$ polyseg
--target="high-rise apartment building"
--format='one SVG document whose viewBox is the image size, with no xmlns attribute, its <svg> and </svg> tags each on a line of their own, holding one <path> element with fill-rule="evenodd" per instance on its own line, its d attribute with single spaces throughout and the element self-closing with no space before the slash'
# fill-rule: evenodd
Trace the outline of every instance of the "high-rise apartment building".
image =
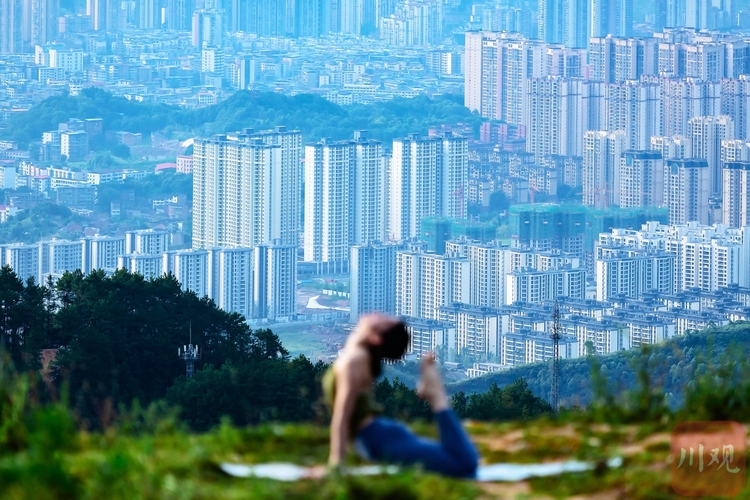
<svg viewBox="0 0 750 500">
<path fill-rule="evenodd" d="M 589 25 L 591 37 L 605 37 L 609 35 L 621 37 L 628 37 L 632 36 L 633 26 L 633 0 L 590 0 L 590 23 Z"/>
<path fill-rule="evenodd" d="M 581 256 L 584 250 L 584 237 L 587 230 L 586 225 L 586 209 L 580 206 L 572 205 L 561 205 L 549 203 L 538 203 L 525 205 L 517 205 L 510 207 L 508 216 L 511 235 L 511 246 L 515 248 L 525 248 L 537 251 L 549 251 L 557 249 L 565 253 Z"/>
<path fill-rule="evenodd" d="M 526 147 L 528 152 L 534 153 L 537 162 L 547 155 L 580 156 L 582 149 L 582 140 L 586 123 L 582 115 L 584 84 L 582 79 L 566 79 L 558 77 L 528 78 L 527 85 Z"/>
<path fill-rule="evenodd" d="M 660 88 L 657 83 L 629 81 L 623 83 L 607 85 L 605 99 L 606 121 L 606 130 L 612 131 L 623 130 L 627 136 L 627 145 L 628 149 L 642 150 L 649 149 L 651 137 L 660 134 L 661 126 Z"/>
<path fill-rule="evenodd" d="M 538 5 L 539 9 L 538 16 L 538 35 L 540 39 L 548 43 L 563 43 L 564 39 L 565 13 L 564 4 L 568 2 L 556 0 L 540 0 Z"/>
<path fill-rule="evenodd" d="M 23 32 L 22 28 L 23 6 L 23 0 L 0 0 L 0 54 L 8 54 L 21 53 L 23 50 Z"/>
<path fill-rule="evenodd" d="M 32 277 L 37 283 L 41 282 L 41 260 L 40 244 L 29 245 L 18 243 L 0 246 L 0 263 L 4 266 L 10 266 L 18 277 L 24 281 Z"/>
<path fill-rule="evenodd" d="M 494 243 L 482 244 L 461 244 L 450 242 L 447 245 L 447 252 L 464 256 L 469 262 L 469 292 L 468 303 L 478 306 L 496 308 L 505 304 L 505 275 L 511 271 L 511 256 L 507 248 Z"/>
<path fill-rule="evenodd" d="M 627 134 L 623 131 L 610 132 L 600 131 L 587 131 L 584 136 L 583 167 L 583 204 L 597 208 L 605 208 L 611 205 L 619 205 L 619 180 L 617 176 L 617 165 L 620 161 L 621 153 L 627 149 Z"/>
<path fill-rule="evenodd" d="M 439 347 L 450 349 L 456 349 L 456 328 L 453 324 L 431 320 L 425 320 L 414 318 L 408 318 L 406 322 L 408 333 L 409 331 L 410 344 L 407 352 L 415 355 L 417 359 L 421 359 L 423 355 L 433 352 Z"/>
<path fill-rule="evenodd" d="M 526 303 L 539 303 L 550 300 L 555 300 L 559 297 L 584 298 L 586 285 L 585 270 L 571 266 L 561 268 L 541 270 L 521 270 L 509 273 L 505 277 L 506 281 L 505 292 L 505 305 L 511 305 L 519 302 Z"/>
<path fill-rule="evenodd" d="M 83 73 L 84 69 L 84 52 L 80 50 L 65 50 L 54 48 L 49 48 L 49 66 L 53 68 L 62 68 L 68 73 L 73 75 L 77 73 Z"/>
<path fill-rule="evenodd" d="M 40 252 L 40 278 L 44 284 L 49 279 L 55 281 L 61 277 L 65 272 L 72 272 L 82 268 L 82 258 L 83 244 L 79 241 L 50 240 L 39 244 Z"/>
<path fill-rule="evenodd" d="M 725 79 L 721 81 L 721 114 L 731 116 L 735 122 L 735 133 L 737 138 L 750 140 L 750 75 L 744 75 L 736 79 Z M 750 59 L 750 50 L 748 50 L 748 59 Z M 748 70 L 750 72 L 750 62 Z"/>
<path fill-rule="evenodd" d="M 83 239 L 82 271 L 87 274 L 94 270 L 101 269 L 108 273 L 114 272 L 117 267 L 117 257 L 126 253 L 125 249 L 126 243 L 125 238 L 117 237 L 95 236 Z"/>
<path fill-rule="evenodd" d="M 469 296 L 469 283 L 466 277 L 469 273 L 469 263 L 467 259 L 458 257 L 444 256 L 416 251 L 402 251 L 396 253 L 396 314 L 400 316 L 410 316 L 426 319 L 439 319 L 439 308 L 457 303 L 467 303 Z"/>
<path fill-rule="evenodd" d="M 96 31 L 114 32 L 123 29 L 127 15 L 126 11 L 122 11 L 122 3 L 118 0 L 87 0 L 86 14 L 91 18 L 91 26 Z"/>
<path fill-rule="evenodd" d="M 464 192 L 468 178 L 468 144 L 466 138 L 454 135 L 449 132 L 440 136 L 424 137 L 414 134 L 393 141 L 393 152 L 390 162 L 389 191 L 389 238 L 397 240 L 408 239 L 420 235 L 420 221 L 425 217 L 436 216 L 459 218 L 465 218 L 467 214 L 466 196 Z"/>
<path fill-rule="evenodd" d="M 723 225 L 705 226 L 697 222 L 675 225 L 663 225 L 656 222 L 648 222 L 640 230 L 614 229 L 609 233 L 602 233 L 599 237 L 599 245 L 604 246 L 653 251 L 662 250 L 675 256 L 675 294 L 694 288 L 709 291 L 732 285 L 743 287 L 750 285 L 750 227 L 731 229 Z"/>
<path fill-rule="evenodd" d="M 596 297 L 597 301 L 608 301 L 617 297 L 626 297 L 641 299 L 645 293 L 654 292 L 668 295 L 674 293 L 675 256 L 662 251 L 650 253 L 644 250 L 634 250 L 617 247 L 610 247 L 597 244 L 595 251 L 595 265 L 597 293 Z"/>
<path fill-rule="evenodd" d="M 192 26 L 192 46 L 202 48 L 209 46 L 214 47 L 223 47 L 226 30 L 224 11 L 217 9 L 207 9 L 205 10 L 197 10 L 193 13 Z"/>
<path fill-rule="evenodd" d="M 396 252 L 402 249 L 401 244 L 385 243 L 370 243 L 368 244 L 352 246 L 350 260 L 350 321 L 355 324 L 361 315 L 371 312 L 379 312 L 387 314 L 396 314 Z"/>
<path fill-rule="evenodd" d="M 134 253 L 152 255 L 160 255 L 169 250 L 170 236 L 167 231 L 156 230 L 142 230 L 126 232 L 125 239 L 125 249 L 124 253 L 129 254 Z"/>
<path fill-rule="evenodd" d="M 658 151 L 631 151 L 622 153 L 618 167 L 620 172 L 616 176 L 619 180 L 619 207 L 624 208 L 659 207 L 664 204 L 664 168 L 662 156 Z"/>
<path fill-rule="evenodd" d="M 194 144 L 193 183 L 194 202 L 193 217 L 193 248 L 232 247 L 252 247 L 281 237 L 281 207 L 289 198 L 298 195 L 297 191 L 283 193 L 281 189 L 282 166 L 281 147 L 264 143 L 262 139 L 245 134 L 235 137 L 216 135 L 208 139 L 197 139 Z"/>
<path fill-rule="evenodd" d="M 679 159 L 689 159 L 693 158 L 692 149 L 692 139 L 682 136 L 652 136 L 650 149 L 659 152 L 664 160 Z"/>
<path fill-rule="evenodd" d="M 442 30 L 443 8 L 442 2 L 434 0 L 409 0 L 397 4 L 392 15 L 380 19 L 380 37 L 387 45 L 404 46 L 424 46 L 441 44 L 443 34 Z M 350 4 L 356 8 L 358 4 L 362 7 L 359 11 L 363 13 L 348 21 L 343 17 L 341 32 L 355 32 L 350 30 L 354 29 L 358 35 L 365 30 L 375 28 L 371 21 L 364 22 L 370 16 L 365 14 L 375 5 L 371 0 L 354 0 L 350 2 L 344 1 L 340 4 L 345 8 L 344 13 L 351 18 L 347 13 Z"/>
<path fill-rule="evenodd" d="M 60 151 L 61 155 L 66 157 L 70 161 L 83 161 L 89 152 L 89 140 L 88 133 L 82 130 L 76 130 L 74 131 L 69 131 L 61 132 L 60 137 Z"/>
<path fill-rule="evenodd" d="M 721 164 L 723 165 L 730 162 L 745 162 L 750 161 L 750 140 L 745 140 L 738 139 L 734 140 L 721 140 Z"/>
<path fill-rule="evenodd" d="M 162 255 L 162 268 L 165 273 L 172 273 L 181 285 L 182 290 L 189 290 L 195 293 L 199 297 L 207 296 L 209 292 L 208 285 L 210 271 L 209 264 L 208 252 L 204 250 L 188 249 L 190 250 L 180 250 L 172 252 L 167 252 Z"/>
<path fill-rule="evenodd" d="M 662 119 L 662 126 L 661 135 L 669 136 L 680 135 L 687 136 L 689 132 L 688 123 L 691 118 L 705 116 L 715 116 L 720 114 L 721 106 L 721 86 L 719 82 L 710 82 L 702 81 L 692 78 L 683 79 L 662 79 L 661 84 L 662 109 L 661 113 Z"/>
<path fill-rule="evenodd" d="M 254 285 L 253 281 L 254 253 L 252 248 L 234 247 L 236 248 L 218 248 L 210 249 L 208 257 L 209 277 L 207 285 L 209 297 L 213 299 L 218 307 L 226 311 L 239 313 L 247 318 L 253 317 L 253 297 Z"/>
<path fill-rule="evenodd" d="M 664 201 L 669 210 L 669 218 L 670 224 L 684 224 L 694 221 L 704 224 L 708 223 L 710 186 L 711 182 L 710 171 L 706 160 L 694 159 L 692 160 L 670 160 L 665 162 L 664 184 L 665 183 Z"/>
<path fill-rule="evenodd" d="M 193 16 L 196 6 L 196 0 L 165 0 L 165 17 L 166 25 L 169 29 L 181 31 L 192 31 Z"/>
<path fill-rule="evenodd" d="M 750 161 L 744 161 L 742 162 L 728 162 L 723 164 L 722 216 L 723 223 L 730 227 L 737 227 L 750 226 Z"/>
<path fill-rule="evenodd" d="M 162 17 L 161 0 L 136 0 L 136 24 L 139 29 L 160 29 L 162 25 Z"/>
<path fill-rule="evenodd" d="M 256 319 L 286 320 L 291 319 L 296 312 L 296 257 L 297 245 L 283 245 L 279 238 L 270 243 L 256 246 L 253 251 L 253 306 L 252 317 Z"/>
<path fill-rule="evenodd" d="M 150 254 L 132 253 L 118 256 L 118 269 L 124 269 L 132 273 L 141 275 L 146 279 L 155 279 L 160 277 L 164 274 L 163 263 L 163 255 L 159 254 Z"/>
<path fill-rule="evenodd" d="M 622 83 L 630 81 L 639 81 L 644 77 L 651 75 L 658 75 L 657 43 L 654 38 L 638 38 L 607 35 L 592 37 L 589 42 L 590 79 L 606 83 Z"/>
<path fill-rule="evenodd" d="M 193 160 L 194 188 L 194 214 L 193 247 L 210 250 L 210 259 L 213 265 L 210 289 L 225 310 L 237 311 L 251 319 L 278 319 L 291 317 L 296 311 L 296 254 L 297 242 L 294 237 L 298 222 L 299 190 L 293 181 L 299 178 L 299 150 L 301 138 L 298 132 L 288 132 L 283 127 L 272 131 L 259 133 L 247 128 L 235 137 L 220 135 L 195 141 Z M 285 237 L 292 241 L 285 243 L 282 239 L 282 227 L 286 230 Z M 250 249 L 234 252 L 230 249 Z"/>
<path fill-rule="evenodd" d="M 214 74 L 220 76 L 224 75 L 225 51 L 220 47 L 208 45 L 204 46 L 200 45 L 203 47 L 201 51 L 201 72 Z"/>
<path fill-rule="evenodd" d="M 468 297 L 464 303 L 474 306 L 496 308 L 517 302 L 539 303 L 564 296 L 582 298 L 585 293 L 585 272 L 581 264 L 582 260 L 578 255 L 561 253 L 557 250 L 549 251 L 531 250 L 527 248 L 513 248 L 501 245 L 496 240 L 486 244 L 461 239 L 446 242 L 445 254 L 446 258 L 456 258 L 469 260 L 468 274 L 461 274 L 468 288 Z M 431 293 L 429 289 L 419 288 L 417 293 L 420 297 Z"/>
<path fill-rule="evenodd" d="M 248 31 L 259 35 L 274 36 L 286 36 L 292 33 L 295 17 L 291 4 L 283 0 L 257 0 L 249 3 Z M 255 13 L 255 17 L 253 19 L 253 13 Z"/>
<path fill-rule="evenodd" d="M 497 309 L 459 304 L 451 304 L 440 309 L 441 324 L 454 325 L 456 332 L 455 349 L 460 353 L 480 357 L 488 355 L 499 356 L 501 339 L 508 329 L 508 316 Z"/>
<path fill-rule="evenodd" d="M 302 224 L 301 201 L 302 194 L 301 189 L 303 179 L 302 164 L 302 158 L 303 148 L 301 131 L 296 129 L 290 130 L 282 125 L 270 130 L 254 132 L 253 136 L 260 139 L 266 144 L 278 146 L 281 150 L 281 176 L 280 180 L 283 199 L 279 212 L 280 221 L 279 238 L 284 245 L 298 245 L 299 237 Z"/>
<path fill-rule="evenodd" d="M 735 139 L 734 128 L 734 122 L 730 116 L 703 116 L 690 119 L 688 123 L 688 136 L 691 140 L 693 157 L 705 159 L 708 164 L 710 179 L 710 194 L 715 195 L 720 194 L 722 183 L 721 154 L 722 150 L 722 141 Z"/>
<path fill-rule="evenodd" d="M 328 4 L 323 0 L 299 0 L 295 2 L 296 11 L 294 16 L 295 22 L 295 35 L 301 37 L 318 37 L 328 32 L 330 23 L 326 16 L 325 8 Z"/>
<path fill-rule="evenodd" d="M 699 30 L 707 30 L 724 28 L 735 25 L 736 21 L 732 7 L 735 2 L 727 1 L 721 1 L 715 2 L 711 0 L 685 0 L 685 26 Z"/>
<path fill-rule="evenodd" d="M 668 78 L 692 78 L 704 81 L 716 81 L 723 78 L 735 79 L 748 72 L 748 63 L 747 52 L 748 42 L 740 37 L 727 36 L 691 30 L 682 28 L 674 30 L 665 30 L 654 35 L 659 39 L 659 74 Z"/>
<path fill-rule="evenodd" d="M 354 140 L 334 142 L 325 139 L 317 143 L 306 146 L 305 165 L 305 261 L 334 263 L 348 261 L 350 246 L 383 240 L 384 232 L 382 201 L 384 173 L 382 142 L 366 138 L 364 131 L 355 132 Z"/>
<path fill-rule="evenodd" d="M 538 78 L 546 75 L 546 43 L 539 41 L 526 39 L 516 34 L 489 32 L 467 32 L 466 36 L 465 79 L 465 104 L 470 110 L 479 112 L 483 117 L 507 121 L 509 123 L 519 125 L 523 124 L 526 115 L 525 104 L 526 82 L 528 78 Z"/>
<path fill-rule="evenodd" d="M 59 0 L 31 0 L 30 11 L 30 42 L 31 46 L 42 45 L 53 42 L 57 38 L 60 12 Z"/>
</svg>

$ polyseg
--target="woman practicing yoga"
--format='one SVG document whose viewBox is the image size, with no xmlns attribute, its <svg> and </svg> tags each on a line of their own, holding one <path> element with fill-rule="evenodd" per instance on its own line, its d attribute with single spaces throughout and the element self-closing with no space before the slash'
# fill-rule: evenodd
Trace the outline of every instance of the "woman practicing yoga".
<svg viewBox="0 0 750 500">
<path fill-rule="evenodd" d="M 345 461 L 349 443 L 353 440 L 354 448 L 365 459 L 404 465 L 419 464 L 426 470 L 457 477 L 472 477 L 476 474 L 478 455 L 456 416 L 449 407 L 449 400 L 432 355 L 423 356 L 418 394 L 430 404 L 439 428 L 439 442 L 419 437 L 401 423 L 379 416 L 381 410 L 374 400 L 373 392 L 375 379 L 381 373 L 381 359 L 400 359 L 407 349 L 409 337 L 404 324 L 396 319 L 378 314 L 372 314 L 362 318 L 354 331 L 349 337 L 341 354 L 323 378 L 323 387 L 326 400 L 332 409 L 329 466 L 338 467 Z"/>
</svg>

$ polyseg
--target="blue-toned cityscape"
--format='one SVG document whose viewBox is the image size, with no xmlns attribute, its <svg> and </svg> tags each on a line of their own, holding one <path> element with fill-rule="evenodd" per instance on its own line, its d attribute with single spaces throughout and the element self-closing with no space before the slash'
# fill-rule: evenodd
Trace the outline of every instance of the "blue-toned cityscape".
<svg viewBox="0 0 750 500">
<path fill-rule="evenodd" d="M 625 350 L 750 317 L 750 2 L 705 0 L 499 0 L 483 2 L 421 0 L 0 0 L 0 261 L 23 279 L 52 284 L 67 272 L 126 269 L 150 279 L 171 273 L 183 287 L 256 325 L 276 325 L 282 333 L 324 326 L 343 335 L 364 313 L 379 311 L 405 317 L 412 333 L 411 358 L 440 348 L 462 360 L 468 377 L 552 358 L 553 308 L 561 310 L 562 357 L 584 357 L 589 342 L 599 354 Z M 325 358 L 337 354 L 335 341 L 324 348 L 302 347 L 298 350 Z"/>
</svg>

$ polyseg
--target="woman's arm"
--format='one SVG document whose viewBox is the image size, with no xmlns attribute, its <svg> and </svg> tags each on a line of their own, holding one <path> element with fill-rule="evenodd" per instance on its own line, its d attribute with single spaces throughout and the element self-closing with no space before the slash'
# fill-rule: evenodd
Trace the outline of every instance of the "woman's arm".
<svg viewBox="0 0 750 500">
<path fill-rule="evenodd" d="M 341 464 L 345 457 L 347 452 L 348 442 L 352 429 L 349 429 L 350 425 L 351 417 L 355 405 L 357 394 L 357 390 L 350 377 L 345 376 L 337 377 L 336 384 L 336 389 L 330 433 L 330 444 L 329 465 L 337 466 Z"/>
</svg>

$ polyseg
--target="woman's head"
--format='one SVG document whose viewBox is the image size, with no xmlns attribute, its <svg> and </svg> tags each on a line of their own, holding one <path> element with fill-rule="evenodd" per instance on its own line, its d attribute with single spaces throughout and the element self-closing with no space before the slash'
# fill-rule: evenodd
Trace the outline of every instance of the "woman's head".
<svg viewBox="0 0 750 500">
<path fill-rule="evenodd" d="M 405 353 L 408 347 L 409 341 L 409 335 L 404 322 L 399 321 L 385 329 L 381 335 L 382 342 L 378 348 L 383 358 L 394 360 L 400 359 Z"/>
<path fill-rule="evenodd" d="M 381 363 L 383 359 L 398 360 L 404 355 L 408 347 L 409 341 L 409 335 L 404 322 L 388 318 L 381 323 L 372 325 L 373 330 L 371 336 L 369 336 L 368 348 L 371 356 L 371 370 L 374 377 L 379 376 L 382 370 Z"/>
</svg>

